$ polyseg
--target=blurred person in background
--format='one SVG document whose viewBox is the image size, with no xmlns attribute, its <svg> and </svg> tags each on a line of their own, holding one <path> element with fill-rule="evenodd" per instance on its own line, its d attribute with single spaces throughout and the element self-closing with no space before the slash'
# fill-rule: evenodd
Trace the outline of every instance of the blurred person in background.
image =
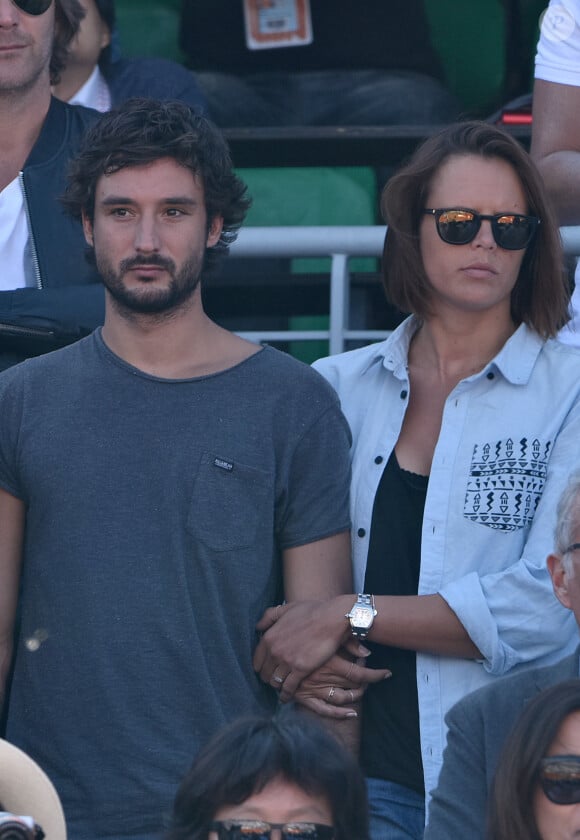
<svg viewBox="0 0 580 840">
<path fill-rule="evenodd" d="M 200 114 L 205 112 L 205 99 L 192 73 L 176 62 L 160 58 L 123 58 L 119 47 L 116 20 L 115 0 L 77 0 L 85 12 L 78 32 L 70 46 L 65 66 L 60 74 L 60 80 L 52 90 L 58 98 L 71 103 L 84 105 L 103 112 L 131 97 L 144 97 L 179 100 L 187 104 Z"/>
<path fill-rule="evenodd" d="M 489 819 L 486 836 L 488 840 L 573 840 L 580 835 L 580 679 L 574 679 L 548 688 L 530 702 L 515 725 L 508 739 L 497 767 L 489 805 Z"/>
</svg>

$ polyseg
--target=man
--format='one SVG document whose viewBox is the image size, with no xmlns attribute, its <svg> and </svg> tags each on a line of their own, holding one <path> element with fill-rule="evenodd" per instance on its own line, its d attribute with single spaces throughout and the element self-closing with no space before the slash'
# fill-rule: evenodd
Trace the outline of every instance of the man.
<svg viewBox="0 0 580 840">
<path fill-rule="evenodd" d="M 158 835 L 178 783 L 202 743 L 225 722 L 239 714 L 272 707 L 282 678 L 274 673 L 270 687 L 262 685 L 251 668 L 256 624 L 266 606 L 285 599 L 324 598 L 351 587 L 348 526 L 349 431 L 333 391 L 312 369 L 271 348 L 254 345 L 222 329 L 204 314 L 199 278 L 228 249 L 249 205 L 242 182 L 234 175 L 225 141 L 212 125 L 182 104 L 132 99 L 93 127 L 72 170 L 65 204 L 82 223 L 106 289 L 105 327 L 75 344 L 12 368 L 0 377 L 0 636 L 6 669 L 18 590 L 21 586 L 22 623 L 8 713 L 7 737 L 34 757 L 53 780 L 62 799 L 71 836 L 78 840 L 121 837 L 148 840 Z"/>
<path fill-rule="evenodd" d="M 102 320 L 103 302 L 102 291 L 95 271 L 84 259 L 85 244 L 80 222 L 66 217 L 58 199 L 64 188 L 66 169 L 86 129 L 99 116 L 91 111 L 66 105 L 51 97 L 51 81 L 55 82 L 63 65 L 68 45 L 78 28 L 83 11 L 76 0 L 0 0 L 0 370 L 34 352 L 41 352 L 89 330 Z"/>
<path fill-rule="evenodd" d="M 425 840 L 448 840 L 453 837 L 464 837 L 474 840 L 485 837 L 486 801 L 500 753 L 507 735 L 527 703 L 542 690 L 558 682 L 579 676 L 579 650 L 552 666 L 529 669 L 501 679 L 465 697 L 451 709 L 445 719 L 449 727 L 443 765 L 431 802 Z M 580 626 L 580 473 L 572 477 L 559 502 L 557 517 L 555 553 L 548 556 L 547 563 L 556 596 L 563 606 L 572 611 Z"/>
<path fill-rule="evenodd" d="M 533 115 L 531 153 L 537 163 L 556 208 L 561 225 L 577 225 L 580 221 L 580 0 L 552 0 L 543 17 L 535 64 L 535 80 L 533 94 Z M 572 320 L 559 332 L 559 338 L 566 343 L 580 346 L 580 268 L 577 268 L 572 299 Z"/>
</svg>

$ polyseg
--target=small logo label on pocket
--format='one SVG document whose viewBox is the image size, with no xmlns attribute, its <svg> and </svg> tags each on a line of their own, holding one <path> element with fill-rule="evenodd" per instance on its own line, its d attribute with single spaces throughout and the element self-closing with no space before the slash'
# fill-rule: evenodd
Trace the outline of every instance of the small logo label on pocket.
<svg viewBox="0 0 580 840">
<path fill-rule="evenodd" d="M 227 471 L 232 471 L 234 467 L 233 463 L 223 459 L 216 457 L 214 460 L 214 466 Z"/>
</svg>

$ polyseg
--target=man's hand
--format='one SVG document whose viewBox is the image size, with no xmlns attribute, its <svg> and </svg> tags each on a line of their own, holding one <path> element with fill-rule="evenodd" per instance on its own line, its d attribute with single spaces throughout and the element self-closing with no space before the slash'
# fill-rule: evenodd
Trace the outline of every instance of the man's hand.
<svg viewBox="0 0 580 840">
<path fill-rule="evenodd" d="M 264 633 L 255 651 L 253 663 L 262 680 L 280 691 L 280 699 L 285 702 L 291 699 L 301 682 L 308 676 L 327 662 L 350 637 L 350 626 L 344 616 L 350 610 L 353 600 L 353 595 L 344 595 L 325 601 L 300 601 L 268 609 L 256 627 Z M 355 655 L 364 656 L 369 652 L 357 642 Z"/>
</svg>

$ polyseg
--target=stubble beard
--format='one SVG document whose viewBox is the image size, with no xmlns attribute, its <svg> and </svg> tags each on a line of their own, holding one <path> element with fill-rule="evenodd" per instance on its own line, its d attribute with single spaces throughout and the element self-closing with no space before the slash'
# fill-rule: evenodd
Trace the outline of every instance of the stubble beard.
<svg viewBox="0 0 580 840">
<path fill-rule="evenodd" d="M 169 316 L 181 309 L 188 306 L 200 282 L 202 272 L 203 258 L 198 255 L 191 255 L 177 272 L 175 262 L 167 258 L 154 255 L 148 258 L 133 258 L 121 261 L 117 272 L 106 258 L 95 254 L 97 268 L 118 312 L 124 316 L 144 315 Z M 155 286 L 158 281 L 141 281 L 136 288 L 127 288 L 123 280 L 124 275 L 136 265 L 148 265 L 157 266 L 165 270 L 169 278 L 169 282 L 161 288 Z"/>
<path fill-rule="evenodd" d="M 30 91 L 35 89 L 39 84 L 46 85 L 47 90 L 50 90 L 50 51 L 42 54 L 34 64 L 19 71 L 10 66 L 15 63 L 7 56 L 0 61 L 0 98 L 4 100 L 14 99 L 18 101 Z"/>
</svg>

